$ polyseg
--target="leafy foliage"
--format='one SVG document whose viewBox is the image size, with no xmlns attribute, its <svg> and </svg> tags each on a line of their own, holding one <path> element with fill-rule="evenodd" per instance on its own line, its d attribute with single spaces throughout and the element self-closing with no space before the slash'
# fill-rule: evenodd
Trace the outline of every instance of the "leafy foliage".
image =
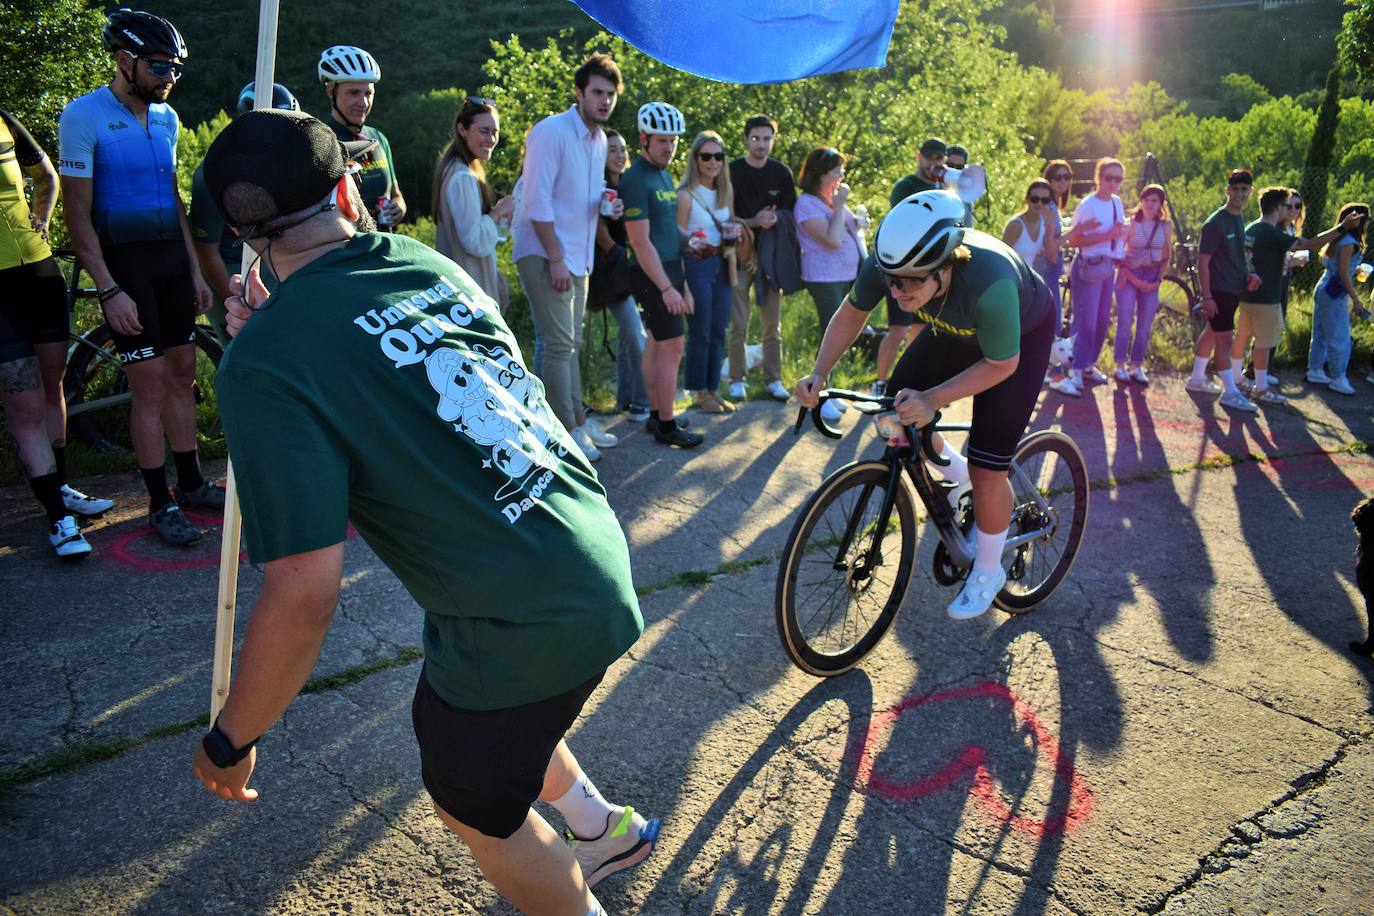
<svg viewBox="0 0 1374 916">
<path fill-rule="evenodd" d="M 57 124 L 62 108 L 71 100 L 109 81 L 114 72 L 109 56 L 104 52 L 100 36 L 105 16 L 79 0 L 8 0 L 0 6 L 0 61 L 4 61 L 9 87 L 0 92 L 0 106 L 11 112 L 55 161 L 57 152 Z"/>
<path fill-rule="evenodd" d="M 1338 41 L 1341 62 L 1349 68 L 1357 78 L 1367 83 L 1374 84 L 1374 0 L 1345 0 L 1350 8 L 1344 15 Z"/>
<path fill-rule="evenodd" d="M 1336 153 L 1335 147 L 1340 110 L 1340 68 L 1337 64 L 1331 68 L 1326 81 L 1326 90 L 1316 123 L 1305 157 L 1301 187 L 1309 218 L 1320 220 L 1325 212 L 1329 182 L 1329 170 Z"/>
</svg>

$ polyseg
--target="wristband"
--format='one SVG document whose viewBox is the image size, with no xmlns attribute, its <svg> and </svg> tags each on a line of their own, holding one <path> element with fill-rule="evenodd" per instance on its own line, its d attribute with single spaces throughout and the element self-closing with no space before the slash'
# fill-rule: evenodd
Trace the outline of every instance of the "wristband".
<svg viewBox="0 0 1374 916">
<path fill-rule="evenodd" d="M 659 289 L 660 295 L 666 294 L 667 291 L 673 288 L 670 284 L 669 286 Z"/>
<path fill-rule="evenodd" d="M 236 765 L 245 758 L 256 744 L 258 739 L 249 742 L 240 748 L 235 748 L 228 736 L 220 730 L 217 719 L 202 741 L 202 746 L 211 762 L 218 768 L 226 769 Z"/>
<path fill-rule="evenodd" d="M 117 284 L 107 288 L 97 290 L 97 300 L 102 303 L 106 301 L 122 291 L 122 287 Z"/>
</svg>

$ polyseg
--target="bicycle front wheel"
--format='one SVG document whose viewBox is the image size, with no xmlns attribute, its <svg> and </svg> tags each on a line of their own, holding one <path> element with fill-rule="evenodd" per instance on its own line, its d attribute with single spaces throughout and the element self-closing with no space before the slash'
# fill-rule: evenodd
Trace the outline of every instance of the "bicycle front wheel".
<svg viewBox="0 0 1374 916">
<path fill-rule="evenodd" d="M 1152 333 L 1152 349 L 1154 353 L 1167 359 L 1174 359 L 1185 354 L 1191 354 L 1194 346 L 1205 325 L 1205 319 L 1193 311 L 1197 304 L 1189 287 L 1178 276 L 1166 275 L 1161 280 L 1159 288 L 1159 305 Z"/>
<path fill-rule="evenodd" d="M 784 649 L 797 666 L 815 676 L 836 676 L 855 666 L 873 649 L 895 620 L 909 581 L 916 551 L 916 515 L 910 491 L 902 473 L 895 475 L 892 510 L 885 525 L 880 521 L 891 471 L 888 462 L 869 461 L 852 464 L 834 473 L 806 503 L 786 543 L 779 571 L 775 599 L 776 620 Z"/>
<path fill-rule="evenodd" d="M 994 601 L 998 606 L 1009 613 L 1022 613 L 1036 608 L 1054 592 L 1071 569 L 1082 540 L 1089 504 L 1089 486 L 1084 458 L 1072 439 L 1060 432 L 1045 430 L 1026 436 L 1018 446 L 1009 478 L 1015 494 L 1009 536 L 1044 530 L 1042 535 L 1017 547 L 1013 552 L 1006 585 Z"/>
</svg>

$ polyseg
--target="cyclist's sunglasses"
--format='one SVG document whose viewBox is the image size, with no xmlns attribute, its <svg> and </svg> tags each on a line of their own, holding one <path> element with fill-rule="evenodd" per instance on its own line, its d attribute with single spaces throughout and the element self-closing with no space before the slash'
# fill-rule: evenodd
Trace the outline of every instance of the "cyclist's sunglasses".
<svg viewBox="0 0 1374 916">
<path fill-rule="evenodd" d="M 171 74 L 175 80 L 183 74 L 185 64 L 179 62 L 154 60 L 143 58 L 149 71 L 152 75 L 161 78 Z M 131 55 L 134 60 L 140 59 L 141 55 Z"/>
<path fill-rule="evenodd" d="M 715 152 L 697 152 L 697 158 L 701 161 L 709 161 L 713 159 L 720 162 L 724 162 L 726 157 L 725 153 L 720 151 Z"/>
<path fill-rule="evenodd" d="M 905 292 L 909 288 L 913 291 L 923 285 L 931 278 L 932 274 L 928 273 L 920 276 L 900 276 L 889 274 L 884 274 L 885 282 L 890 289 L 897 292 Z"/>
</svg>

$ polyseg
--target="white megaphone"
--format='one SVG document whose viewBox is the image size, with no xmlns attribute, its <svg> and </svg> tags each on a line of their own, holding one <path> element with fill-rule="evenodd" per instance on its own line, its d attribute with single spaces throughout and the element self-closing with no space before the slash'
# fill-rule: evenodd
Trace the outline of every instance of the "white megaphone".
<svg viewBox="0 0 1374 916">
<path fill-rule="evenodd" d="M 973 163 L 962 169 L 946 167 L 942 179 L 945 187 L 955 190 L 960 198 L 966 203 L 971 205 L 987 192 L 987 178 L 985 170 L 980 164 Z"/>
</svg>

